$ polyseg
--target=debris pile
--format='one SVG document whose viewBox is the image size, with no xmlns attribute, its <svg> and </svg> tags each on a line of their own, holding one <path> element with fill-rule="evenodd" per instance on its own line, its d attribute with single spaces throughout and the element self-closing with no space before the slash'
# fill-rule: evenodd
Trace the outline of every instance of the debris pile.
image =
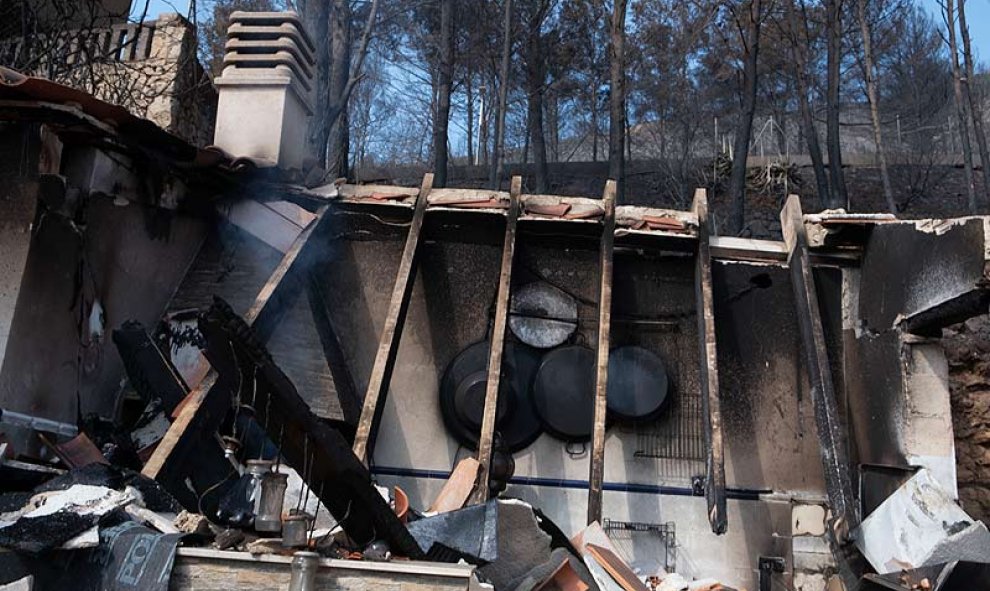
<svg viewBox="0 0 990 591">
<path fill-rule="evenodd" d="M 2 414 L 0 521 L 0 585 L 23 579 L 37 589 L 168 589 L 173 568 L 188 549 L 215 552 L 218 559 L 251 565 L 280 558 L 296 580 L 313 579 L 342 563 L 413 565 L 405 574 L 438 562 L 465 566 L 473 579 L 496 590 L 704 591 L 729 588 L 718 579 L 638 568 L 597 520 L 570 538 L 538 507 L 505 494 L 516 467 L 511 453 L 535 441 L 533 424 L 503 424 L 493 438 L 489 466 L 472 456 L 460 460 L 430 503 L 414 507 L 402 488 L 379 486 L 347 430 L 315 415 L 267 349 L 264 306 L 245 320 L 219 297 L 195 319 L 194 339 L 205 367 L 201 385 L 190 387 L 140 323 L 126 323 L 112 333 L 133 391 L 120 423 L 82 416 L 78 425 L 59 423 L 9 411 Z M 953 591 L 990 576 L 990 535 L 985 524 L 968 516 L 928 469 L 893 471 L 901 480 L 867 481 L 861 501 L 865 518 L 847 533 L 836 518 L 829 523 L 833 557 L 846 585 L 909 591 Z M 534 282 L 513 301 L 510 328 L 524 344 L 559 347 L 573 334 L 578 305 L 550 284 Z M 616 379 L 629 379 L 655 395 L 645 407 L 623 414 L 611 395 L 607 403 L 616 416 L 652 417 L 667 404 L 667 374 L 661 365 L 651 373 L 656 384 L 636 373 L 656 360 L 628 345 L 612 351 Z M 448 369 L 440 388 L 450 390 L 449 427 L 467 415 L 455 402 L 465 376 L 481 376 L 490 355 L 488 341 L 467 348 Z M 515 345 L 505 347 L 511 379 L 556 390 L 537 411 L 549 426 L 562 415 L 559 402 L 577 389 L 566 384 L 575 371 L 564 368 L 545 384 L 524 373 Z M 771 589 L 793 564 L 779 556 L 758 556 L 759 588 Z M 692 227 L 673 218 L 632 218 L 619 221 L 626 229 L 678 232 Z M 476 421 L 462 428 L 462 445 L 477 447 Z M 560 215 L 542 203 L 527 210 L 534 215 Z M 541 367 L 552 367 L 553 354 L 546 355 Z M 450 208 L 463 205 L 452 198 L 442 202 Z"/>
<path fill-rule="evenodd" d="M 256 555 L 293 556 L 293 568 L 312 577 L 320 570 L 311 563 L 319 558 L 370 562 L 425 561 L 473 565 L 475 579 L 497 590 L 661 589 L 671 591 L 723 588 L 714 581 L 691 582 L 675 574 L 634 572 L 597 522 L 570 540 L 537 506 L 499 495 L 512 471 L 490 480 L 492 498 L 477 493 L 480 462 L 471 456 L 459 462 L 427 509 L 413 508 L 402 489 L 377 486 L 340 431 L 313 416 L 253 330 L 220 299 L 198 319 L 203 351 L 217 375 L 215 384 L 230 384 L 218 412 L 219 437 L 203 437 L 185 455 L 200 469 L 217 477 L 207 486 L 190 478 L 178 480 L 164 470 L 156 480 L 136 471 L 165 435 L 147 427 L 158 417 L 172 417 L 192 398 L 141 326 L 129 323 L 113 336 L 125 359 L 130 380 L 146 406 L 127 431 L 124 425 L 84 424 L 82 430 L 10 418 L 23 428 L 36 427 L 49 461 L 3 460 L 3 470 L 18 477 L 5 480 L 0 502 L 0 549 L 5 583 L 24 577 L 37 589 L 72 587 L 83 589 L 124 589 L 126 580 L 142 589 L 167 589 L 178 548 L 199 548 Z M 241 378 L 248 371 L 253 379 L 248 401 Z M 301 479 L 293 489 L 288 482 Z"/>
</svg>

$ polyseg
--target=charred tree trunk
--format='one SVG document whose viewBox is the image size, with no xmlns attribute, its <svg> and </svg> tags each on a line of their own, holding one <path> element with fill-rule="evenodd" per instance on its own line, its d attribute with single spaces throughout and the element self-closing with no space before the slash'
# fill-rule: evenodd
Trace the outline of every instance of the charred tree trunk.
<svg viewBox="0 0 990 591">
<path fill-rule="evenodd" d="M 857 0 L 857 12 L 863 44 L 864 71 L 868 100 L 870 108 L 872 128 L 874 139 L 877 159 L 880 170 L 885 200 L 889 211 L 893 214 L 897 214 L 897 207 L 892 190 L 884 148 L 880 117 L 879 112 L 878 97 L 872 48 L 872 34 L 867 14 L 867 0 Z"/>
<path fill-rule="evenodd" d="M 548 94 L 546 102 L 546 115 L 548 120 L 550 140 L 550 160 L 556 162 L 560 160 L 559 151 L 559 99 L 555 91 Z"/>
<path fill-rule="evenodd" d="M 542 34 L 541 30 L 542 18 L 537 18 L 531 23 L 527 43 L 527 73 L 529 142 L 533 157 L 535 189 L 536 193 L 546 193 L 548 189 L 547 178 L 548 174 L 543 111 L 545 87 L 545 57 L 542 52 Z"/>
<path fill-rule="evenodd" d="M 982 104 L 973 94 L 972 83 L 975 79 L 975 70 L 968 25 L 966 19 L 965 6 L 966 0 L 959 0 L 959 7 L 958 14 L 966 76 L 966 81 L 964 88 L 969 106 L 974 128 L 974 132 L 979 153 L 983 180 L 983 208 L 990 204 L 990 154 L 983 125 Z"/>
<path fill-rule="evenodd" d="M 326 166 L 325 153 L 329 135 L 329 125 L 326 119 L 329 112 L 329 104 L 330 93 L 329 88 L 331 56 L 329 51 L 319 51 L 315 53 L 316 63 L 316 78 L 315 115 L 309 130 L 309 142 L 311 153 L 317 156 L 321 166 Z M 315 39 L 325 39 L 329 38 L 330 2 L 307 2 L 304 7 L 303 16 L 309 30 Z"/>
<path fill-rule="evenodd" d="M 452 81 L 454 65 L 453 46 L 453 0 L 440 0 L 440 35 L 438 82 L 438 98 L 433 137 L 434 165 L 434 187 L 441 188 L 446 187 L 447 183 L 448 153 L 448 130 L 450 113 Z"/>
<path fill-rule="evenodd" d="M 329 14 L 330 56 L 329 78 L 326 85 L 327 109 L 320 125 L 326 129 L 326 143 L 321 146 L 321 154 L 326 170 L 325 178 L 347 177 L 348 171 L 349 134 L 347 110 L 349 98 L 359 80 L 376 18 L 379 0 L 372 0 L 368 8 L 367 17 L 353 66 L 351 64 L 351 30 L 352 14 L 348 0 L 333 0 Z M 317 133 L 325 133 L 321 128 Z"/>
<path fill-rule="evenodd" d="M 330 13 L 330 73 L 328 87 L 327 139 L 325 156 L 326 170 L 330 178 L 348 177 L 348 160 L 349 144 L 346 88 L 351 76 L 351 28 L 352 14 L 349 0 L 334 0 Z"/>
<path fill-rule="evenodd" d="M 957 116 L 959 124 L 961 145 L 963 150 L 965 178 L 967 186 L 967 193 L 969 210 L 972 215 L 977 213 L 977 206 L 973 168 L 972 150 L 968 130 L 968 122 L 970 118 L 969 105 L 963 96 L 962 77 L 958 54 L 958 47 L 956 35 L 956 12 L 954 0 L 946 0 L 944 6 L 953 79 L 953 85 Z"/>
<path fill-rule="evenodd" d="M 511 27 L 512 5 L 512 0 L 504 0 L 503 33 L 503 43 L 501 61 L 499 72 L 499 89 L 494 144 L 494 163 L 489 180 L 490 188 L 499 189 L 504 173 L 505 152 L 504 148 L 505 122 L 509 82 L 510 62 L 512 43 Z"/>
<path fill-rule="evenodd" d="M 841 16 L 842 0 L 826 0 L 827 22 L 827 87 L 826 98 L 827 120 L 827 137 L 828 165 L 831 184 L 830 196 L 828 208 L 849 208 L 849 203 L 842 166 L 840 130 L 840 74 L 842 43 Z"/>
<path fill-rule="evenodd" d="M 591 116 L 592 138 L 592 161 L 596 163 L 598 158 L 599 138 L 599 127 L 597 101 L 597 93 L 592 89 L 592 103 Z"/>
<path fill-rule="evenodd" d="M 801 16 L 798 16 L 795 5 L 795 0 L 790 0 L 788 4 L 788 15 L 794 38 L 792 62 L 797 86 L 802 133 L 807 144 L 816 182 L 816 188 L 820 206 L 824 208 L 829 206 L 829 193 L 827 173 L 825 168 L 817 131 L 814 124 L 813 115 L 809 100 L 810 84 L 808 78 L 808 61 L 807 49 L 809 36 L 808 31 L 808 21 L 803 1 L 801 0 Z"/>
<path fill-rule="evenodd" d="M 484 101 L 485 108 L 484 112 L 481 116 L 481 121 L 478 136 L 478 148 L 481 164 L 486 167 L 490 165 L 493 160 L 489 159 L 490 152 L 489 147 L 489 135 L 493 109 L 497 109 L 497 102 L 491 99 L 491 94 L 488 89 L 495 89 L 494 83 L 488 87 L 482 87 L 480 91 Z"/>
<path fill-rule="evenodd" d="M 472 80 L 472 76 L 469 71 L 465 77 L 465 87 L 466 109 L 465 115 L 466 125 L 467 159 L 467 166 L 475 165 L 474 142 L 474 97 Z"/>
<path fill-rule="evenodd" d="M 525 165 L 529 163 L 531 136 L 530 130 L 532 126 L 532 113 L 527 106 L 525 131 L 524 136 L 524 142 L 521 157 L 521 163 Z"/>
<path fill-rule="evenodd" d="M 745 24 L 744 55 L 744 65 L 742 97 L 743 102 L 734 141 L 732 167 L 730 176 L 729 189 L 731 208 L 729 223 L 734 233 L 740 234 L 745 224 L 745 209 L 747 162 L 753 120 L 755 115 L 758 85 L 757 72 L 762 12 L 762 0 L 751 0 L 747 9 L 747 20 Z"/>
<path fill-rule="evenodd" d="M 626 104 L 625 55 L 625 31 L 627 0 L 613 0 L 613 11 L 611 19 L 609 50 L 610 68 L 610 111 L 609 134 L 609 177 L 616 181 L 616 203 L 624 203 L 625 175 L 625 158 Z"/>
</svg>

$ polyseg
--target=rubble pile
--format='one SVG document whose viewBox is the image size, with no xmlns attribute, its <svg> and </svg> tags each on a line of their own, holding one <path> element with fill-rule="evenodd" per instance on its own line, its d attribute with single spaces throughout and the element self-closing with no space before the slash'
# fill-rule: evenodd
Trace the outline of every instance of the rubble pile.
<svg viewBox="0 0 990 591">
<path fill-rule="evenodd" d="M 480 463 L 471 456 L 460 461 L 428 508 L 411 507 L 402 489 L 377 486 L 338 431 L 312 417 L 251 328 L 220 299 L 199 318 L 205 352 L 221 382 L 251 366 L 253 400 L 231 399 L 218 421 L 223 448 L 211 437 L 200 442 L 194 454 L 217 455 L 222 466 L 219 480 L 198 492 L 194 483 L 148 478 L 126 464 L 141 464 L 135 436 L 146 437 L 147 418 L 188 402 L 177 400 L 173 384 L 164 389 L 148 361 L 128 354 L 130 379 L 144 392 L 146 407 L 128 433 L 123 425 L 87 426 L 71 437 L 69 427 L 37 423 L 38 437 L 54 455 L 53 462 L 12 461 L 4 443 L 4 471 L 17 477 L 4 480 L 0 508 L 0 562 L 5 581 L 30 581 L 27 588 L 61 588 L 69 584 L 79 589 L 168 589 L 177 548 L 200 548 L 269 556 L 293 556 L 293 580 L 314 579 L 319 558 L 373 562 L 431 561 L 473 565 L 476 582 L 497 590 L 621 590 L 702 591 L 729 588 L 712 578 L 689 579 L 676 573 L 635 571 L 597 521 L 569 538 L 534 505 L 504 496 L 473 503 Z M 990 562 L 990 534 L 983 523 L 968 516 L 924 468 L 908 479 L 872 511 L 849 538 L 874 572 L 863 574 L 862 585 L 891 589 L 953 590 L 970 576 L 986 577 Z M 154 347 L 153 341 L 140 338 L 141 329 L 129 324 L 116 339 L 120 347 Z M 289 477 L 302 478 L 301 485 L 288 492 Z M 23 431 L 26 423 L 15 415 L 10 421 Z M 504 490 L 504 483 L 492 482 L 493 490 Z"/>
<path fill-rule="evenodd" d="M 205 352 L 222 381 L 248 364 L 253 365 L 255 401 L 230 403 L 219 421 L 222 445 L 207 437 L 192 452 L 200 464 L 221 477 L 205 489 L 190 481 L 177 482 L 163 475 L 154 480 L 137 471 L 148 456 L 149 425 L 155 416 L 173 416 L 183 403 L 154 351 L 155 344 L 138 325 L 128 324 L 115 334 L 132 382 L 146 406 L 130 425 L 85 423 L 80 431 L 62 425 L 58 433 L 42 422 L 34 427 L 48 459 L 15 459 L 5 443 L 3 471 L 16 477 L 3 480 L 0 502 L 0 583 L 18 581 L 29 589 L 168 589 L 177 548 L 199 548 L 261 556 L 293 556 L 293 579 L 315 576 L 312 559 L 413 563 L 419 561 L 473 565 L 477 583 L 498 590 L 662 589 L 672 591 L 728 588 L 713 580 L 691 581 L 670 572 L 634 572 L 597 521 L 571 539 L 534 505 L 504 496 L 472 503 L 481 464 L 471 456 L 460 461 L 428 508 L 412 508 L 402 489 L 377 486 L 338 431 L 310 417 L 293 396 L 295 390 L 249 327 L 220 299 L 199 318 Z M 289 467 L 291 437 L 301 437 L 302 457 Z M 290 491 L 289 480 L 301 478 L 300 485 Z M 493 476 L 492 490 L 505 489 Z M 316 477 L 328 475 L 315 491 Z M 163 432 L 150 445 L 159 445 Z M 272 398 L 258 402 L 264 392 Z"/>
<path fill-rule="evenodd" d="M 138 405 L 117 424 L 86 417 L 74 426 L 7 412 L 2 418 L 0 521 L 0 584 L 17 581 L 28 589 L 169 589 L 172 569 L 183 548 L 262 558 L 291 557 L 293 589 L 307 589 L 321 571 L 322 560 L 407 565 L 446 563 L 469 566 L 474 584 L 497 590 L 705 591 L 729 588 L 718 579 L 636 569 L 597 521 L 570 537 L 534 505 L 504 494 L 515 465 L 496 436 L 493 452 L 507 457 L 489 476 L 487 489 L 479 490 L 482 463 L 470 456 L 458 462 L 428 507 L 413 507 L 402 488 L 379 486 L 342 431 L 314 415 L 274 360 L 256 329 L 219 298 L 198 316 L 198 341 L 211 368 L 212 398 L 200 398 L 184 384 L 143 327 L 129 322 L 113 333 Z M 840 524 L 830 523 L 837 572 L 852 572 L 862 588 L 953 591 L 990 576 L 990 535 L 985 524 L 965 513 L 927 468 L 905 473 L 887 495 L 871 494 L 878 502 L 856 528 L 839 540 Z M 184 407 L 195 403 L 208 407 L 181 445 L 168 442 L 169 425 L 180 422 Z M 788 567 L 781 557 L 759 557 L 761 590 Z M 175 463 L 159 465 L 154 478 L 147 476 L 160 446 L 173 444 L 172 461 L 196 467 L 178 471 Z"/>
</svg>

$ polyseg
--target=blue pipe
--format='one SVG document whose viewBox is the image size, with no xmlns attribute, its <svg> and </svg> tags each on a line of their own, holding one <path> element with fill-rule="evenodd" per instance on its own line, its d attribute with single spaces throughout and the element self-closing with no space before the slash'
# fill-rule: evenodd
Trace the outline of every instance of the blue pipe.
<svg viewBox="0 0 990 591">
<path fill-rule="evenodd" d="M 697 496 L 691 488 L 659 485 L 613 482 L 604 482 L 603 490 L 609 491 L 677 496 Z M 588 481 L 572 479 L 556 479 L 536 477 L 514 476 L 509 480 L 509 484 L 531 486 L 587 490 L 589 486 Z M 376 475 L 436 479 L 447 480 L 451 474 L 445 471 L 375 466 L 370 471 Z M 767 494 L 773 491 L 767 490 L 726 488 L 726 497 L 730 499 L 757 501 L 761 494 Z"/>
</svg>

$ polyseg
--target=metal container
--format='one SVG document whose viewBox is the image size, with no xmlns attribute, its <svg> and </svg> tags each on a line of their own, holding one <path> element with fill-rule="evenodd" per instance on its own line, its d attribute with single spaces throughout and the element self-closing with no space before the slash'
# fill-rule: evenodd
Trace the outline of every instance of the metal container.
<svg viewBox="0 0 990 591">
<path fill-rule="evenodd" d="M 291 568 L 291 576 L 289 586 L 289 591 L 315 591 L 316 587 L 316 574 L 319 567 L 319 554 L 307 551 L 294 552 Z"/>
<path fill-rule="evenodd" d="M 271 473 L 271 469 L 274 461 L 258 459 L 253 459 L 246 462 L 246 472 L 252 476 L 253 482 L 251 497 L 253 504 L 253 512 L 256 516 L 259 512 L 262 493 L 262 485 L 265 474 Z"/>
<path fill-rule="evenodd" d="M 282 545 L 285 547 L 304 547 L 308 545 L 308 533 L 313 521 L 313 517 L 304 511 L 293 509 L 289 513 L 282 521 Z"/>
<path fill-rule="evenodd" d="M 255 519 L 255 530 L 259 532 L 277 532 L 281 530 L 284 495 L 287 487 L 287 474 L 273 472 L 265 473 L 262 479 L 261 493 L 257 504 L 258 508 Z"/>
</svg>

